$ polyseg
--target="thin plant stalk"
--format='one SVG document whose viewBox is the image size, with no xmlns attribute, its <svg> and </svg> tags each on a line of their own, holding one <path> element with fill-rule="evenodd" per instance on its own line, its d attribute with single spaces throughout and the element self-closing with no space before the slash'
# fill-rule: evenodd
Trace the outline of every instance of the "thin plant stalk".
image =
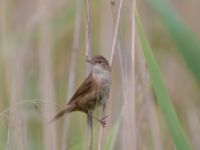
<svg viewBox="0 0 200 150">
<path fill-rule="evenodd" d="M 199 132 L 200 125 L 200 121 L 197 110 L 199 109 L 193 106 L 190 106 L 190 104 L 189 104 L 185 106 L 186 109 L 188 109 L 188 105 L 189 105 L 189 111 L 187 111 L 187 120 L 189 128 L 189 131 L 192 138 L 191 137 L 191 141 L 194 147 L 194 149 L 199 149 L 200 145 L 199 141 L 200 137 L 200 130 Z"/>
<path fill-rule="evenodd" d="M 135 67 L 134 69 L 135 63 L 134 59 L 135 55 L 135 21 L 133 16 L 132 25 L 132 40 L 131 45 L 132 45 L 131 54 L 131 71 L 132 69 L 131 74 L 128 78 L 128 72 L 127 67 L 123 67 L 123 58 L 121 54 L 122 52 L 120 44 L 120 42 L 117 38 L 116 40 L 117 44 L 117 48 L 120 66 L 120 70 L 121 74 L 122 82 L 123 95 L 124 103 L 122 108 L 123 116 L 124 116 L 123 121 L 124 129 L 127 129 L 127 127 L 130 127 L 128 124 L 130 124 L 131 122 L 131 132 L 126 132 L 128 131 L 124 130 L 124 136 L 128 137 L 125 139 L 132 139 L 132 141 L 126 142 L 124 140 L 124 148 L 127 149 L 131 147 L 131 148 L 136 149 L 135 127 L 135 109 L 132 107 L 135 107 L 135 93 L 134 95 L 135 87 L 134 81 L 135 79 Z M 113 20 L 114 24 L 118 23 L 117 22 L 117 16 L 116 18 L 117 11 L 116 7 L 115 2 L 114 0 L 111 0 L 111 5 Z M 132 98 L 130 102 L 128 102 L 128 98 L 127 95 Z M 129 119 L 128 118 L 128 117 L 130 113 L 134 115 Z M 131 82 L 128 82 L 127 79 L 130 78 L 130 79 Z M 135 3 L 133 3 L 134 8 L 135 7 Z M 131 107 L 130 109 L 128 106 L 129 104 Z M 129 103 L 132 102 L 131 104 Z"/>
<path fill-rule="evenodd" d="M 103 143 L 103 141 L 102 143 L 103 139 L 104 129 L 101 125 L 100 128 L 98 140 L 98 150 L 101 150 L 103 146 L 102 147 Z"/>
<path fill-rule="evenodd" d="M 115 51 L 116 44 L 118 44 L 117 41 L 118 36 L 116 35 L 118 35 L 119 23 L 121 14 L 121 10 L 123 5 L 123 1 L 121 0 L 120 2 L 119 11 L 118 11 L 119 13 L 117 14 L 118 24 L 115 20 L 116 20 L 114 16 L 114 20 L 115 31 L 114 33 L 112 46 L 110 60 L 109 62 L 112 67 L 112 64 Z M 102 126 L 100 126 L 100 130 L 98 140 L 98 150 L 101 150 L 102 149 L 103 141 L 104 130 Z M 106 110 L 103 110 L 102 115 L 102 117 L 105 113 L 104 111 Z M 111 3 L 112 5 L 112 2 Z M 115 15 L 116 17 L 116 14 Z"/>
<path fill-rule="evenodd" d="M 85 0 L 86 4 L 85 2 L 86 8 L 86 52 L 85 50 L 86 59 L 90 59 L 92 54 L 92 41 L 91 26 L 91 17 L 90 4 L 90 0 Z M 89 73 L 89 72 L 90 71 L 86 72 Z"/>
<path fill-rule="evenodd" d="M 1 46 L 3 58 L 4 63 L 6 64 L 6 53 L 8 49 L 8 45 L 7 40 L 8 39 L 7 34 L 8 31 L 7 26 L 7 22 L 6 18 L 7 14 L 7 9 L 6 0 L 1 0 L 0 3 L 0 13 L 1 11 L 0 17 L 1 29 L 0 27 L 1 36 L 0 34 L 1 40 Z M 8 118 L 7 120 L 9 121 L 8 124 L 7 135 L 7 139 L 5 147 L 5 149 L 8 149 L 9 150 L 10 142 L 10 133 L 11 123 Z M 7 67 L 5 67 L 5 76 L 7 79 L 7 74 L 9 74 L 8 71 Z"/>
<path fill-rule="evenodd" d="M 120 1 L 119 11 L 118 11 L 119 13 L 118 14 L 113 12 L 113 18 L 115 29 L 115 33 L 114 33 L 112 46 L 110 60 L 109 62 L 112 67 L 112 65 L 113 59 L 115 51 L 116 43 L 117 45 L 119 44 L 117 40 L 118 38 L 117 34 L 118 35 L 119 24 L 121 12 L 123 1 Z M 104 130 L 102 126 L 100 126 L 100 130 L 98 140 L 98 150 L 101 150 L 102 149 L 103 141 Z M 116 17 L 118 20 L 118 26 L 116 22 L 116 21 Z M 102 116 L 106 113 L 103 111 L 102 114 Z M 112 3 L 113 2 L 115 1 L 111 1 L 111 5 Z"/>
<path fill-rule="evenodd" d="M 112 44 L 111 53 L 109 61 L 110 66 L 112 66 L 113 59 L 115 51 L 117 41 L 119 26 L 120 20 L 122 7 L 123 5 L 123 1 L 125 0 L 120 0 L 120 2 L 117 15 L 115 26 L 113 38 Z"/>
<path fill-rule="evenodd" d="M 148 67 L 150 74 L 151 79 L 153 88 L 154 88 L 155 94 L 156 94 L 158 103 L 163 113 L 164 119 L 165 117 L 167 127 L 174 143 L 175 144 L 177 149 L 180 150 L 190 150 L 193 148 L 192 147 L 188 138 L 185 134 L 183 129 L 178 118 L 175 110 L 172 104 L 169 96 L 163 82 L 158 65 L 155 59 L 150 46 L 147 40 L 144 32 L 142 26 L 138 13 L 135 10 L 135 15 L 138 29 L 140 37 L 140 40 L 142 44 L 145 56 L 146 62 L 147 60 Z"/>
<path fill-rule="evenodd" d="M 2 6 L 1 9 L 1 29 L 2 47 L 5 64 L 6 64 L 6 60 L 8 64 L 6 68 L 6 75 L 7 81 L 12 81 L 7 83 L 10 84 L 11 89 L 10 90 L 10 109 L 13 109 L 13 112 L 11 112 L 10 111 L 8 121 L 9 119 L 8 129 L 7 142 L 6 149 L 11 149 L 15 148 L 17 150 L 24 150 L 25 148 L 25 132 L 23 122 L 22 111 L 18 109 L 17 109 L 13 106 L 18 103 L 20 101 L 23 94 L 23 83 L 24 69 L 24 65 L 23 60 L 24 62 L 23 52 L 25 51 L 18 49 L 20 52 L 17 56 L 16 54 L 16 50 L 12 49 L 8 46 L 8 30 L 7 17 L 7 12 L 8 10 L 6 1 L 2 0 L 0 5 Z M 8 53 L 11 52 L 12 50 L 12 53 Z"/>
<path fill-rule="evenodd" d="M 85 0 L 86 12 L 86 49 L 85 53 L 86 59 L 91 59 L 92 51 L 92 42 L 91 25 L 91 20 L 90 22 L 91 18 L 90 5 L 90 0 Z M 89 112 L 87 115 L 87 134 L 86 132 L 87 138 L 86 138 L 87 140 L 87 149 L 89 150 L 93 150 L 93 125 L 92 112 Z M 88 63 L 87 65 L 87 73 L 88 75 L 90 71 L 90 67 Z M 92 114 L 89 114 L 90 113 Z"/>
<path fill-rule="evenodd" d="M 13 57 L 15 57 L 14 62 L 11 61 L 10 64 L 14 64 L 13 66 L 9 66 L 12 68 L 10 68 L 12 72 L 11 81 L 11 90 L 10 105 L 10 109 L 14 110 L 9 112 L 9 125 L 11 133 L 11 139 L 10 137 L 11 142 L 9 147 L 12 149 L 14 145 L 16 150 L 24 150 L 25 148 L 25 143 L 24 132 L 25 134 L 24 125 L 25 125 L 23 119 L 22 114 L 22 110 L 18 109 L 15 107 L 14 106 L 22 99 L 23 89 L 24 70 L 24 65 L 22 64 L 25 64 L 20 56 L 15 56 L 17 55 L 15 53 Z"/>
<path fill-rule="evenodd" d="M 153 139 L 153 143 L 155 150 L 163 150 L 163 145 L 162 145 L 160 129 L 159 125 L 158 118 L 154 101 L 154 97 L 152 92 L 153 92 L 151 88 L 150 87 L 151 82 L 150 84 L 149 74 L 145 65 L 146 62 L 145 61 L 144 56 L 141 50 L 139 51 L 138 49 L 137 58 L 138 58 L 137 60 L 139 69 L 139 75 L 137 76 L 141 77 L 138 79 L 142 87 L 143 91 L 142 90 L 143 95 L 142 99 L 144 100 L 142 107 L 144 111 L 145 108 L 145 112 L 143 114 L 142 118 L 145 117 L 147 118 L 150 125 L 151 134 Z M 138 121 L 137 131 L 138 130 L 141 125 L 141 121 Z"/>
<path fill-rule="evenodd" d="M 131 104 L 132 109 L 130 117 L 132 117 L 132 143 L 133 141 L 132 146 L 133 146 L 132 149 L 135 150 L 136 150 L 137 145 L 136 140 L 136 114 L 135 107 L 136 109 L 135 103 L 136 105 L 135 100 L 136 100 L 135 95 L 136 88 L 135 83 L 136 83 L 135 80 L 135 50 L 136 52 L 135 47 L 135 32 L 136 28 L 135 19 L 136 0 L 133 0 L 132 3 L 132 14 L 131 19 L 132 17 L 131 26 L 131 78 L 130 76 L 131 81 L 129 86 L 130 86 L 130 94 L 129 94 L 132 99 L 130 100 L 132 105 Z"/>
<path fill-rule="evenodd" d="M 77 55 L 79 47 L 80 41 L 80 37 L 81 19 L 82 1 L 83 0 L 76 0 L 76 14 L 74 27 L 74 31 L 72 47 L 71 55 L 70 60 L 69 76 L 68 81 L 68 85 L 67 92 L 68 94 L 67 99 L 68 102 L 71 97 L 73 92 L 74 87 L 75 75 L 75 70 L 77 63 L 76 65 L 77 59 Z M 62 137 L 61 150 L 65 150 L 67 146 L 68 133 L 70 121 L 70 115 L 66 115 L 65 119 L 64 120 L 64 124 L 63 128 Z"/>
<path fill-rule="evenodd" d="M 6 65 L 6 53 L 8 50 L 8 46 L 7 39 L 8 41 L 7 33 L 8 29 L 6 17 L 7 13 L 7 9 L 6 0 L 1 0 L 0 3 L 0 19 L 1 27 L 0 25 L 1 29 L 0 27 L 1 37 L 1 47 L 3 56 L 3 60 Z M 11 123 L 9 120 L 7 135 L 7 142 L 5 148 L 5 149 L 9 149 L 10 141 L 10 129 Z M 6 74 L 8 74 L 7 71 L 8 73 L 8 69 L 6 69 L 6 71 L 5 76 L 7 76 Z M 9 67 L 4 67 L 7 68 Z"/>
<path fill-rule="evenodd" d="M 40 31 L 39 38 L 39 69 L 40 88 L 41 96 L 45 103 L 42 108 L 43 113 L 42 114 L 43 124 L 44 146 L 44 150 L 56 150 L 57 148 L 56 128 L 56 124 L 54 123 L 50 125 L 46 124 L 56 112 L 55 111 L 55 102 L 54 98 L 55 98 L 54 91 L 52 63 L 51 54 L 52 44 L 50 25 L 51 9 L 50 11 L 51 6 L 49 0 L 39 0 L 38 2 L 38 6 L 39 12 L 42 12 L 46 15 L 42 15 L 43 17 L 40 21 L 39 27 Z"/>
</svg>

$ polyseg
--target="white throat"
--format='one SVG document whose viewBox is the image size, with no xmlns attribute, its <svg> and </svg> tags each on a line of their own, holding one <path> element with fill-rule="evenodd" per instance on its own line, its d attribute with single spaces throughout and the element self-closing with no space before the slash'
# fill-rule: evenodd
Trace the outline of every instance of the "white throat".
<svg viewBox="0 0 200 150">
<path fill-rule="evenodd" d="M 97 79 L 97 81 L 101 82 L 103 79 L 103 81 L 108 80 L 110 80 L 111 76 L 110 78 L 110 72 L 102 67 L 101 65 L 97 64 L 93 66 L 92 71 L 93 77 Z"/>
</svg>

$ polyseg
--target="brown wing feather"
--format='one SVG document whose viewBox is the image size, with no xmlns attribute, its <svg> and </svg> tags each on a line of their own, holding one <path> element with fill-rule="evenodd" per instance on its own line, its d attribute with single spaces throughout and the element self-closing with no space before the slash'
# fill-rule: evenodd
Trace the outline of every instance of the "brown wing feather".
<svg viewBox="0 0 200 150">
<path fill-rule="evenodd" d="M 77 90 L 71 99 L 68 104 L 69 105 L 73 102 L 79 100 L 81 99 L 79 98 L 82 98 L 86 95 L 90 94 L 92 90 L 92 89 L 97 87 L 96 82 L 95 83 L 92 77 L 92 74 L 89 74 L 88 76 L 83 82 Z"/>
<path fill-rule="evenodd" d="M 75 110 L 79 110 L 84 111 L 86 112 L 88 107 L 90 107 L 91 103 L 91 99 L 95 96 L 96 93 L 91 91 L 97 91 L 92 89 L 97 87 L 96 81 L 95 83 L 92 77 L 92 74 L 90 74 L 84 81 L 77 90 L 67 105 L 66 108 L 62 109 L 50 122 L 50 123 L 58 119 L 64 115 L 65 113 L 70 112 Z"/>
</svg>

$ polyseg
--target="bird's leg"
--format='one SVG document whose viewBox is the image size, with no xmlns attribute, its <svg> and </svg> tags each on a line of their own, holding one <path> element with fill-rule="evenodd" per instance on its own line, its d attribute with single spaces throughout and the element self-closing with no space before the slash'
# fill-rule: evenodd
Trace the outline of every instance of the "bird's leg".
<svg viewBox="0 0 200 150">
<path fill-rule="evenodd" d="M 101 118 L 98 118 L 89 113 L 87 114 L 92 118 L 93 118 L 99 122 L 104 128 L 106 124 L 106 123 L 105 119 L 109 116 L 105 116 Z M 89 123 L 89 122 L 88 121 L 88 123 Z"/>
<path fill-rule="evenodd" d="M 92 145 L 93 141 L 92 143 L 93 135 L 93 123 L 92 116 L 92 112 L 87 112 L 87 125 L 88 123 L 87 130 L 87 145 L 89 150 L 92 150 Z"/>
<path fill-rule="evenodd" d="M 102 123 L 103 121 L 104 123 L 104 124 L 103 128 L 106 124 L 106 120 L 105 120 L 108 116 L 105 114 L 106 104 L 103 104 L 102 111 L 101 117 L 102 116 L 104 116 L 100 119 Z"/>
<path fill-rule="evenodd" d="M 104 127 L 105 127 L 106 123 L 106 118 L 109 116 L 105 116 L 101 118 L 98 118 L 94 116 L 91 116 L 96 120 Z"/>
<path fill-rule="evenodd" d="M 87 114 L 88 120 L 87 121 L 89 126 L 92 128 L 93 125 L 92 120 L 93 115 L 92 112 L 88 112 Z"/>
<path fill-rule="evenodd" d="M 105 107 L 103 104 L 103 117 L 99 118 L 95 116 L 94 116 L 90 113 L 87 114 L 91 116 L 90 117 L 94 118 L 96 120 L 104 127 L 106 126 L 106 118 L 109 116 L 105 115 Z"/>
<path fill-rule="evenodd" d="M 102 111 L 102 116 L 107 117 L 106 112 L 105 114 L 106 104 L 103 104 Z"/>
</svg>

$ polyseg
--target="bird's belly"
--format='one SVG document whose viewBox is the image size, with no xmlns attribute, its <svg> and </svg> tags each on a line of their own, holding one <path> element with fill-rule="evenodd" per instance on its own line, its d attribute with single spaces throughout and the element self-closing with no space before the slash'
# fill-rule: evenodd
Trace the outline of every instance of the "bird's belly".
<svg viewBox="0 0 200 150">
<path fill-rule="evenodd" d="M 99 106 L 100 106 L 105 104 L 108 98 L 106 95 L 102 95 L 100 94 L 97 99 L 97 103 L 96 101 L 98 107 Z"/>
<path fill-rule="evenodd" d="M 106 85 L 102 87 L 99 91 L 97 95 L 97 105 L 101 105 L 100 106 L 105 104 L 108 98 L 109 98 L 110 86 L 111 85 Z"/>
</svg>

